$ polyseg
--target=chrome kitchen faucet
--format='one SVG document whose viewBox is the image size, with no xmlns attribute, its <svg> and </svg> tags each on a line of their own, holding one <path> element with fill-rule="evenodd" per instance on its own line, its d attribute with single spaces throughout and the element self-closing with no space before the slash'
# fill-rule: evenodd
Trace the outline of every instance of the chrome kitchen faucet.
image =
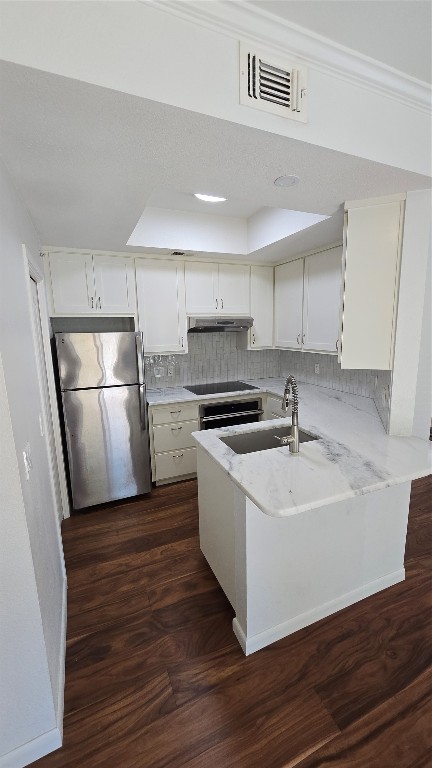
<svg viewBox="0 0 432 768">
<path fill-rule="evenodd" d="M 292 435 L 280 438 L 276 437 L 276 439 L 280 439 L 281 445 L 289 445 L 290 452 L 295 454 L 299 453 L 299 439 L 298 416 L 298 388 L 295 376 L 289 375 L 286 380 L 283 396 L 282 405 L 282 409 L 285 413 L 288 409 L 288 405 L 292 404 L 292 417 L 291 434 Z M 289 396 L 291 392 L 292 397 Z"/>
</svg>

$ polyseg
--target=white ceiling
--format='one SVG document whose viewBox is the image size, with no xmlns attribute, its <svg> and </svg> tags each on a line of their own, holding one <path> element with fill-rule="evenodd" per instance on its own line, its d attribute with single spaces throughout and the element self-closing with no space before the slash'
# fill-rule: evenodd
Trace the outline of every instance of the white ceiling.
<svg viewBox="0 0 432 768">
<path fill-rule="evenodd" d="M 432 3 L 427 0 L 246 0 L 246 4 L 259 8 L 280 18 L 308 29 L 339 44 L 382 62 L 411 76 L 430 83 L 432 67 L 431 40 L 432 32 Z"/>
<path fill-rule="evenodd" d="M 273 261 L 340 239 L 342 230 L 340 210 L 344 201 L 429 187 L 430 180 L 423 176 L 258 130 L 92 85 L 8 63 L 2 62 L 0 66 L 0 127 L 3 158 L 34 221 L 45 245 L 112 251 L 137 251 L 126 244 L 145 207 L 155 203 L 184 209 L 209 212 L 209 207 L 190 196 L 197 190 L 220 195 L 229 198 L 218 211 L 225 216 L 247 215 L 266 206 L 336 216 L 282 242 L 255 252 L 254 259 Z M 282 174 L 296 174 L 301 182 L 291 189 L 276 188 L 272 181 Z M 172 242 L 171 248 L 183 250 L 180 242 Z"/>
</svg>

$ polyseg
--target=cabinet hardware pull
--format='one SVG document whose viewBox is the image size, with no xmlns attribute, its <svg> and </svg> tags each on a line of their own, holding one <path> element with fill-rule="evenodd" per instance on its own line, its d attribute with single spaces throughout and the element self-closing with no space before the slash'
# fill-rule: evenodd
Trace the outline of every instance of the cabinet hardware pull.
<svg viewBox="0 0 432 768">
<path fill-rule="evenodd" d="M 184 347 L 184 337 L 181 337 L 181 345 L 183 349 Z"/>
<path fill-rule="evenodd" d="M 92 296 L 91 301 L 91 307 L 93 310 L 94 306 L 94 300 Z"/>
<path fill-rule="evenodd" d="M 172 415 L 176 414 L 180 414 L 181 413 L 181 409 L 179 410 L 170 411 L 171 416 Z"/>
<path fill-rule="evenodd" d="M 182 458 L 184 454 L 182 453 L 178 454 L 174 455 L 173 453 L 173 459 L 178 459 Z"/>
<path fill-rule="evenodd" d="M 298 334 L 297 337 L 297 344 L 300 345 L 300 334 Z"/>
<path fill-rule="evenodd" d="M 305 336 L 305 334 L 302 334 L 302 344 L 304 344 Z"/>
<path fill-rule="evenodd" d="M 221 307 L 223 310 L 224 306 L 223 299 L 221 299 Z"/>
<path fill-rule="evenodd" d="M 216 299 L 216 311 L 218 308 L 218 299 Z"/>
<path fill-rule="evenodd" d="M 101 311 L 102 307 L 101 302 L 101 297 L 99 297 L 99 308 Z"/>
<path fill-rule="evenodd" d="M 336 351 L 338 351 L 339 347 L 339 341 L 337 338 L 336 343 L 335 347 L 336 345 Z"/>
<path fill-rule="evenodd" d="M 171 431 L 174 432 L 174 431 L 178 431 L 182 430 L 182 426 L 179 426 L 175 427 L 171 427 Z"/>
</svg>

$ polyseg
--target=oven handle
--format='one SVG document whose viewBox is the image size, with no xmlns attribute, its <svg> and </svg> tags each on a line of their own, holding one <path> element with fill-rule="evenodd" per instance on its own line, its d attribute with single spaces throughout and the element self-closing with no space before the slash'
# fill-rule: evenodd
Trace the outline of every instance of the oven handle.
<svg viewBox="0 0 432 768">
<path fill-rule="evenodd" d="M 213 416 L 202 417 L 200 422 L 206 422 L 211 421 L 231 418 L 235 418 L 252 415 L 262 415 L 264 412 L 263 408 L 258 410 L 242 411 L 234 413 L 225 414 L 221 414 Z"/>
</svg>

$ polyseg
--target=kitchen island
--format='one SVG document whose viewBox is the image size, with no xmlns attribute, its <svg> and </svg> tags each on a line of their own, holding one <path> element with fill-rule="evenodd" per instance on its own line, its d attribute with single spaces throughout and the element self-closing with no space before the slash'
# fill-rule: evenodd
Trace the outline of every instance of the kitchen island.
<svg viewBox="0 0 432 768">
<path fill-rule="evenodd" d="M 220 439 L 228 436 L 277 427 L 291 419 L 193 433 L 197 446 L 201 549 L 236 613 L 233 629 L 245 653 L 249 654 L 293 632 L 404 579 L 404 558 L 411 480 L 429 474 L 431 470 L 431 443 L 415 438 L 390 437 L 386 434 L 372 399 L 301 383 L 299 397 L 299 425 L 319 439 L 301 444 L 299 454 L 291 454 L 288 446 L 238 455 Z M 261 388 L 282 395 L 282 384 L 263 384 Z"/>
</svg>

